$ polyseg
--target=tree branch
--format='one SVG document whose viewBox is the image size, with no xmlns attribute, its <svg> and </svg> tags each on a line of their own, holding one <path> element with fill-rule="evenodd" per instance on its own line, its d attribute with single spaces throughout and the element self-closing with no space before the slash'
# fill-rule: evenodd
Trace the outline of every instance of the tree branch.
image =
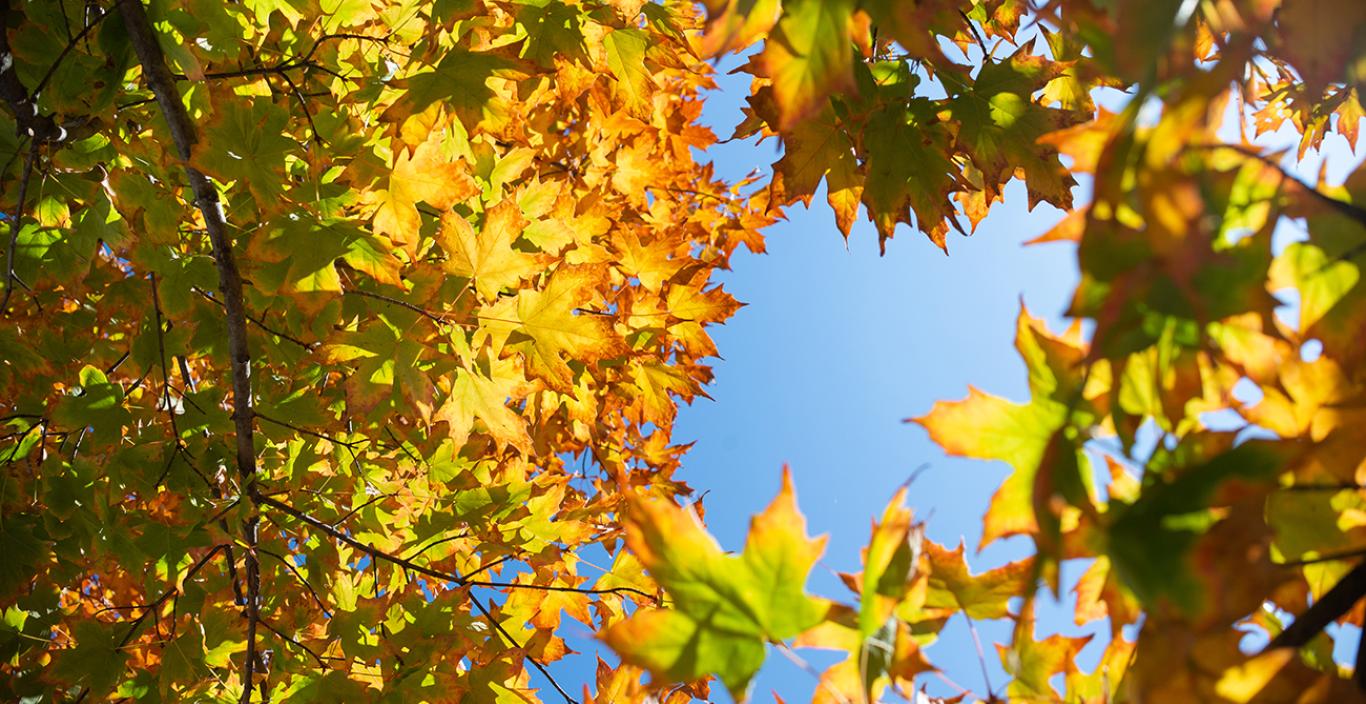
<svg viewBox="0 0 1366 704">
<path fill-rule="evenodd" d="M 59 141 L 65 137 L 65 130 L 49 115 L 40 114 L 31 94 L 22 84 L 17 75 L 17 67 L 8 39 L 8 23 L 11 12 L 11 0 L 0 0 L 0 100 L 7 104 L 14 115 L 20 135 L 28 135 L 35 144 L 52 141 Z"/>
<path fill-rule="evenodd" d="M 329 536 L 354 548 L 377 560 L 381 560 L 429 577 L 463 586 L 521 589 L 540 591 L 577 593 L 593 595 L 630 593 L 655 602 L 654 596 L 630 587 L 615 587 L 603 589 L 589 589 L 570 587 L 472 580 L 455 573 L 445 572 L 416 563 L 409 559 L 386 552 L 343 533 L 327 523 L 274 498 L 258 492 L 254 498 L 257 504 L 274 508 L 321 531 Z"/>
<path fill-rule="evenodd" d="M 172 76 L 141 0 L 124 0 L 119 6 L 132 45 L 142 67 L 144 80 L 155 96 L 169 128 L 175 148 L 182 160 L 196 206 L 202 215 L 211 242 L 224 304 L 230 356 L 238 474 L 252 496 L 256 478 L 250 364 L 241 277 L 236 265 L 225 218 L 216 189 L 206 175 L 188 163 L 198 137 Z M 259 563 L 255 551 L 258 540 L 259 517 L 253 511 L 242 523 L 247 591 L 245 608 L 247 620 L 247 645 L 242 682 L 243 689 L 240 701 L 245 704 L 251 701 L 254 676 L 257 666 L 256 630 L 259 617 L 260 587 Z"/>
<path fill-rule="evenodd" d="M 1327 626 L 1339 618 L 1354 606 L 1359 599 L 1366 595 L 1366 562 L 1362 562 L 1342 578 L 1339 582 L 1277 636 L 1264 648 L 1263 652 L 1284 647 L 1300 648 L 1306 645 Z"/>
</svg>

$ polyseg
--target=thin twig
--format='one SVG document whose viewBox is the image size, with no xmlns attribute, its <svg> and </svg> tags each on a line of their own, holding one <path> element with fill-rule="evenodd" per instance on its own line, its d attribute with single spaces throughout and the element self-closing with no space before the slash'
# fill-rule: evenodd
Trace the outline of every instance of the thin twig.
<svg viewBox="0 0 1366 704">
<path fill-rule="evenodd" d="M 166 601 L 179 593 L 178 587 L 172 586 L 155 600 L 140 608 L 145 608 L 143 612 L 131 625 L 129 629 L 116 647 L 116 650 L 122 648 L 129 643 L 147 617 L 159 609 Z M 201 557 L 186 573 L 183 578 L 176 579 L 175 584 L 182 584 L 188 581 L 218 553 L 229 547 L 224 544 L 215 546 Z"/>
<path fill-rule="evenodd" d="M 291 92 L 299 103 L 304 113 L 312 134 L 312 140 L 320 146 L 325 146 L 326 142 L 321 136 L 314 121 L 313 115 L 306 99 L 296 84 L 287 73 L 281 73 L 280 76 L 288 86 Z"/>
<path fill-rule="evenodd" d="M 439 324 L 470 327 L 474 324 L 468 322 L 451 320 L 446 314 L 433 312 L 402 300 L 377 293 L 356 289 L 345 289 L 342 294 L 370 298 L 401 307 L 431 320 Z"/>
<path fill-rule="evenodd" d="M 964 11 L 959 10 L 960 15 L 971 31 L 977 42 L 983 54 L 983 60 L 989 63 L 991 60 L 990 52 L 982 36 L 976 26 Z"/>
<path fill-rule="evenodd" d="M 964 614 L 965 619 L 971 635 L 979 662 L 988 696 L 994 697 L 994 689 L 991 684 L 984 651 L 980 638 L 973 619 Z"/>
<path fill-rule="evenodd" d="M 112 13 L 112 9 L 125 1 L 123 0 L 116 0 L 109 10 L 105 11 L 84 27 L 78 34 L 71 38 L 31 92 L 30 100 L 35 101 L 65 59 L 78 43 L 92 31 L 107 17 Z"/>
<path fill-rule="evenodd" d="M 276 628 L 265 618 L 260 618 L 259 623 L 280 638 L 304 651 L 312 657 L 321 669 L 329 669 L 323 657 L 315 651 L 294 638 L 287 635 Z"/>
<path fill-rule="evenodd" d="M 279 337 L 306 350 L 311 351 L 322 343 L 316 342 L 307 342 L 271 327 L 259 318 L 245 314 L 246 320 L 269 334 Z M 196 286 L 191 288 L 207 300 L 221 307 L 225 306 L 223 302 L 202 289 Z"/>
<path fill-rule="evenodd" d="M 30 147 L 25 159 L 18 192 L 18 200 L 14 213 L 9 219 L 10 235 L 6 258 L 6 265 L 5 286 L 3 296 L 0 300 L 0 315 L 5 311 L 13 291 L 14 284 L 19 281 L 14 270 L 18 235 L 21 229 L 24 212 L 26 196 L 39 146 L 37 139 L 31 141 Z"/>
<path fill-rule="evenodd" d="M 359 441 L 345 441 L 340 439 L 323 433 L 298 426 L 289 422 L 277 419 L 257 411 L 254 415 L 261 420 L 282 427 L 292 430 L 299 433 L 330 442 L 334 444 L 350 448 L 354 448 L 369 441 L 364 439 Z"/>
<path fill-rule="evenodd" d="M 351 509 L 331 524 L 334 529 L 362 510 L 378 502 L 387 498 L 391 498 L 394 494 L 380 494 Z"/>
<path fill-rule="evenodd" d="M 476 575 L 487 571 L 514 558 L 514 555 L 507 555 L 490 562 L 465 575 L 467 579 Z"/>
<path fill-rule="evenodd" d="M 412 559 L 417 557 L 428 550 L 441 544 L 469 537 L 468 532 L 463 532 L 458 534 L 438 539 L 428 544 L 417 549 L 411 554 L 404 556 L 404 559 Z M 470 575 L 466 575 L 467 579 Z"/>
<path fill-rule="evenodd" d="M 313 587 L 305 577 L 301 574 L 293 563 L 282 555 L 258 546 L 258 552 L 265 554 L 276 559 L 286 566 L 298 579 L 305 587 L 308 591 L 313 599 L 328 618 L 332 618 L 332 613 Z"/>
</svg>

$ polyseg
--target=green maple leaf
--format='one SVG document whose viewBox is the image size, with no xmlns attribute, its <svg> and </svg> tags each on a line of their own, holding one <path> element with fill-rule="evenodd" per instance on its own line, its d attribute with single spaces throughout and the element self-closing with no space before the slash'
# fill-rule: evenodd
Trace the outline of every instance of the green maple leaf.
<svg viewBox="0 0 1366 704">
<path fill-rule="evenodd" d="M 299 145 L 287 135 L 286 124 L 289 116 L 283 109 L 266 99 L 244 99 L 234 95 L 217 96 L 213 118 L 204 126 L 205 138 L 197 144 L 191 160 L 206 173 L 224 183 L 235 182 L 238 187 L 248 189 L 261 206 L 267 208 L 274 206 L 285 191 L 285 161 L 287 156 L 299 150 Z"/>
<path fill-rule="evenodd" d="M 53 420 L 62 426 L 76 432 L 89 428 L 93 438 L 100 443 L 112 442 L 121 436 L 124 428 L 132 423 L 132 415 L 123 405 L 124 399 L 122 388 L 117 384 L 111 383 L 102 371 L 88 364 L 79 371 L 79 381 L 80 391 L 60 402 L 53 412 Z"/>
<path fill-rule="evenodd" d="M 726 555 L 691 512 L 660 501 L 633 500 L 628 524 L 628 544 L 671 600 L 671 609 L 643 609 L 607 631 L 602 638 L 626 661 L 649 669 L 657 677 L 682 683 L 715 673 L 736 697 L 742 699 L 764 658 L 765 643 L 789 639 L 822 621 L 829 608 L 828 602 L 806 595 L 804 587 L 809 571 L 823 550 L 825 538 L 811 539 L 805 535 L 805 520 L 797 509 L 790 476 L 785 470 L 782 490 L 768 508 L 753 518 L 745 548 L 741 555 Z"/>
<path fill-rule="evenodd" d="M 527 75 L 515 61 L 490 52 L 474 51 L 458 47 L 446 51 L 441 62 L 430 70 L 420 72 L 406 79 L 407 92 L 384 114 L 384 119 L 396 122 L 425 110 L 433 104 L 440 102 L 445 108 L 454 112 L 470 130 L 485 119 L 499 120 L 506 116 L 508 108 L 506 100 L 496 95 L 487 82 L 494 77 L 515 78 Z"/>
<path fill-rule="evenodd" d="M 405 335 L 405 328 L 380 315 L 377 321 L 359 332 L 340 332 L 331 342 L 319 348 L 320 355 L 326 362 L 351 362 L 357 369 L 347 381 L 355 392 L 352 402 L 357 410 L 368 412 L 389 401 L 416 411 L 421 417 L 429 418 L 433 407 L 433 386 L 419 362 L 429 352 L 427 347 Z"/>
<path fill-rule="evenodd" d="M 959 188 L 957 170 L 947 157 L 949 137 L 943 126 L 929 113 L 929 102 L 918 98 L 913 103 L 914 112 L 897 105 L 885 106 L 872 114 L 862 136 L 868 160 L 863 202 L 878 230 L 881 244 L 891 239 L 897 222 L 910 223 L 913 210 L 919 226 L 939 247 L 944 248 L 949 226 L 947 220 L 954 215 L 948 195 Z"/>
<path fill-rule="evenodd" d="M 787 129 L 824 106 L 832 92 L 855 92 L 853 65 L 854 54 L 850 36 L 850 24 L 854 6 L 853 0 L 791 0 L 783 4 L 783 15 L 767 41 L 763 52 L 757 59 L 763 71 L 771 80 L 780 115 L 779 126 Z"/>
<path fill-rule="evenodd" d="M 963 86 L 949 102 L 949 110 L 959 125 L 958 140 L 984 177 L 983 186 L 988 203 L 999 196 L 999 190 L 1019 170 L 1023 172 L 1032 207 L 1039 202 L 1048 202 L 1062 209 L 1071 209 L 1071 187 L 1077 185 L 1059 159 L 1056 147 L 1037 143 L 1038 137 L 1078 121 L 1078 113 L 1044 106 L 1034 102 L 1032 95 L 1061 74 L 1063 66 L 1020 50 L 1006 60 L 984 63 L 971 87 Z M 951 86 L 952 73 L 944 73 Z"/>
</svg>

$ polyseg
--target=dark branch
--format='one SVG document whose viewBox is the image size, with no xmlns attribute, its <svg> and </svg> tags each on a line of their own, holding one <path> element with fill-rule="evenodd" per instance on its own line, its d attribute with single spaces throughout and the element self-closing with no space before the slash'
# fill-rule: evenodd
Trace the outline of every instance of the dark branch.
<svg viewBox="0 0 1366 704">
<path fill-rule="evenodd" d="M 1333 587 L 1267 645 L 1264 651 L 1286 647 L 1299 648 L 1306 645 L 1327 626 L 1346 613 L 1366 594 L 1366 562 L 1362 562 L 1348 573 Z"/>
</svg>

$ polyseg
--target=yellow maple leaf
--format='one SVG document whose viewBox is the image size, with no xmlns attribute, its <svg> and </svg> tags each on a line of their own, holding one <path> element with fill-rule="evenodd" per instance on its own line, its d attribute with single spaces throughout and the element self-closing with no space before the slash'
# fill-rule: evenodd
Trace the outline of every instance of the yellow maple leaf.
<svg viewBox="0 0 1366 704">
<path fill-rule="evenodd" d="M 403 248 L 412 259 L 417 257 L 421 219 L 416 203 L 423 202 L 438 210 L 446 210 L 458 202 L 478 194 L 480 190 L 462 161 L 447 161 L 442 154 L 439 132 L 409 152 L 401 150 L 395 153 L 393 168 L 388 181 L 388 187 L 379 198 L 380 205 L 374 216 L 373 226 L 376 233 L 389 237 L 395 245 Z"/>
<path fill-rule="evenodd" d="M 609 317 L 580 311 L 579 307 L 588 302 L 605 275 L 605 267 L 588 265 L 568 265 L 556 269 L 542 290 L 522 290 L 515 298 L 506 298 L 480 312 L 485 328 L 497 338 L 506 341 L 511 334 L 521 335 L 524 339 L 512 341 L 512 345 L 522 352 L 528 376 L 545 381 L 552 389 L 569 392 L 574 388 L 574 375 L 568 361 L 589 364 L 626 353 L 626 343 L 615 330 Z"/>
<path fill-rule="evenodd" d="M 542 265 L 539 257 L 514 248 L 514 243 L 528 224 L 516 202 L 505 200 L 486 211 L 484 225 L 477 234 L 466 219 L 453 212 L 443 213 L 437 239 L 449 257 L 444 267 L 449 273 L 472 279 L 476 291 L 485 300 L 494 300 L 502 289 L 509 287 L 539 271 Z"/>
</svg>

